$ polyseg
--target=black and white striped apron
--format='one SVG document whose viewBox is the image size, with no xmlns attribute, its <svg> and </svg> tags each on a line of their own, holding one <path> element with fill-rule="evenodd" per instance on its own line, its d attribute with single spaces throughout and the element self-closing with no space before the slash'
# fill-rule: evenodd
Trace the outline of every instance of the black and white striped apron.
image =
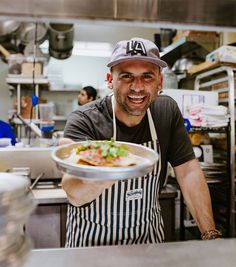
<svg viewBox="0 0 236 267">
<path fill-rule="evenodd" d="M 68 205 L 67 220 L 66 247 L 77 247 L 90 246 L 109 245 L 130 244 L 153 243 L 163 242 L 164 238 L 163 222 L 158 197 L 160 182 L 159 176 L 161 168 L 161 156 L 159 143 L 150 110 L 147 110 L 150 131 L 153 140 L 143 144 L 143 145 L 153 149 L 159 153 L 159 160 L 152 172 L 145 176 L 121 181 L 116 181 L 110 189 L 105 189 L 100 196 L 90 203 L 80 207 L 76 207 L 70 204 Z M 113 111 L 113 128 L 114 138 L 116 141 L 116 126 L 114 108 L 114 103 L 112 103 Z"/>
</svg>

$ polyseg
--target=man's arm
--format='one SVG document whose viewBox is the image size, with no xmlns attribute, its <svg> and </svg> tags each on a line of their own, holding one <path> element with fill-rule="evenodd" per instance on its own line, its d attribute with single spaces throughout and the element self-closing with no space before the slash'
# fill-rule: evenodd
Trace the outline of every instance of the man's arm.
<svg viewBox="0 0 236 267">
<path fill-rule="evenodd" d="M 114 183 L 114 181 L 91 181 L 87 180 L 79 179 L 79 177 L 74 177 L 70 175 L 66 174 L 64 174 L 62 178 L 62 187 L 63 189 L 66 193 L 69 201 L 72 205 L 76 206 L 80 206 L 90 202 L 94 200 L 107 188 L 111 187 Z"/>
<path fill-rule="evenodd" d="M 213 216 L 211 201 L 209 190 L 202 170 L 201 169 L 197 160 L 195 159 L 189 161 L 174 168 L 175 174 L 185 200 L 186 205 L 197 224 L 202 235 L 204 232 L 215 229 L 215 224 Z"/>
</svg>

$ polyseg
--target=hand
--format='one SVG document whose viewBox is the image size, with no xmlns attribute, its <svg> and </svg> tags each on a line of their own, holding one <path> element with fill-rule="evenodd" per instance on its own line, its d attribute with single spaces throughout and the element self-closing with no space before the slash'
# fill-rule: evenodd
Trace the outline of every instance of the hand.
<svg viewBox="0 0 236 267">
<path fill-rule="evenodd" d="M 114 183 L 115 181 L 96 180 L 90 179 L 92 180 L 86 179 L 86 180 L 82 178 L 76 177 L 66 174 L 64 174 L 62 180 L 62 187 L 67 194 L 69 200 L 72 204 L 77 206 L 82 205 L 95 199 L 106 189 L 110 188 Z M 61 145 L 73 143 L 73 140 L 72 140 L 68 138 L 60 138 L 58 144 Z"/>
<path fill-rule="evenodd" d="M 67 194 L 69 200 L 72 204 L 76 206 L 80 206 L 90 202 L 97 198 L 105 189 L 107 189 L 113 185 L 114 181 L 90 181 L 82 179 L 79 179 L 79 177 L 74 177 L 70 175 L 66 174 L 63 175 L 62 183 L 62 187 Z"/>
<path fill-rule="evenodd" d="M 64 138 L 60 138 L 58 142 L 58 145 L 61 145 L 73 143 L 73 140 L 69 138 L 66 138 L 62 137 Z"/>
</svg>

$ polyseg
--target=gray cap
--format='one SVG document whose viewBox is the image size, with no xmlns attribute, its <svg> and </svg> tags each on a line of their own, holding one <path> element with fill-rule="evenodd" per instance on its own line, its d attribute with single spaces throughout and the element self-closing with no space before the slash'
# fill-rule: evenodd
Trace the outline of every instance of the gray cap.
<svg viewBox="0 0 236 267">
<path fill-rule="evenodd" d="M 154 64 L 162 68 L 167 67 L 167 63 L 164 61 L 160 59 L 159 50 L 157 46 L 152 42 L 148 40 L 140 38 L 135 37 L 130 40 L 124 40 L 117 43 L 112 53 L 110 61 L 107 65 L 107 67 L 111 67 L 123 62 L 131 60 L 141 60 L 149 62 Z"/>
</svg>

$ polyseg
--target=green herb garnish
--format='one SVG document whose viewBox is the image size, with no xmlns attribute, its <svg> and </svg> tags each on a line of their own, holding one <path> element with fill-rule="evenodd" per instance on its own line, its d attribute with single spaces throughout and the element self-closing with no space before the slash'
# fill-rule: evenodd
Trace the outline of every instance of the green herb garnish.
<svg viewBox="0 0 236 267">
<path fill-rule="evenodd" d="M 114 140 L 94 141 L 88 140 L 82 145 L 81 145 L 76 149 L 76 153 L 78 154 L 82 151 L 84 151 L 90 149 L 96 149 L 100 150 L 101 156 L 110 160 L 117 157 L 123 157 L 127 155 L 128 153 L 128 148 L 123 144 L 117 144 Z"/>
</svg>

